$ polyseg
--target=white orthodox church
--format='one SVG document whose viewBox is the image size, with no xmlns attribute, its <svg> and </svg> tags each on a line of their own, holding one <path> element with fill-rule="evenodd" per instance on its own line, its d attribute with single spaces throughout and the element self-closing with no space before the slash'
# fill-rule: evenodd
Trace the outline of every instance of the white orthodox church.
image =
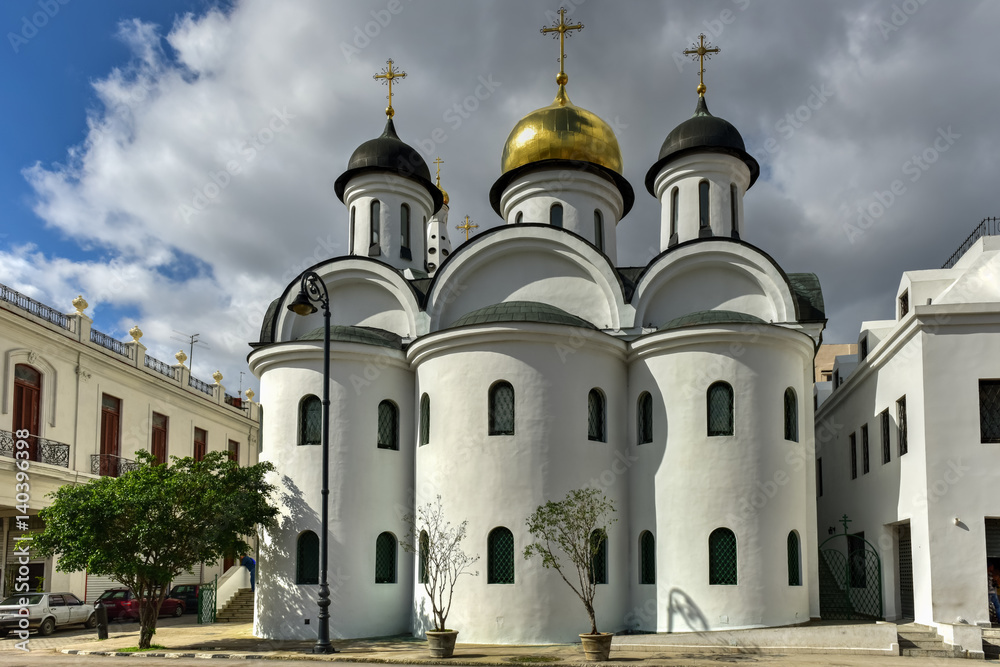
<svg viewBox="0 0 1000 667">
<path fill-rule="evenodd" d="M 760 173 L 735 126 L 709 112 L 701 83 L 695 113 L 668 133 L 645 178 L 646 191 L 661 202 L 659 254 L 643 267 L 617 266 L 616 229 L 635 202 L 616 137 L 606 122 L 570 101 L 561 70 L 553 103 L 524 115 L 502 148 L 501 173 L 488 197 L 503 223 L 452 249 L 447 237 L 448 196 L 434 181 L 422 156 L 398 137 L 390 109 L 383 134 L 358 146 L 335 185 L 350 233 L 349 253 L 313 265 L 329 292 L 332 312 L 329 537 L 331 636 L 345 638 L 425 632 L 431 611 L 420 581 L 419 560 L 399 546 L 407 531 L 403 516 L 439 497 L 451 523 L 469 522 L 465 550 L 482 556 L 479 576 L 460 578 L 448 623 L 466 643 L 529 643 L 573 642 L 588 629 L 585 609 L 557 573 L 521 556 L 530 539 L 524 521 L 539 505 L 582 487 L 599 487 L 616 506 L 618 515 L 595 565 L 598 629 L 668 632 L 789 625 L 819 616 L 813 423 L 813 357 L 826 321 L 819 284 L 814 274 L 788 274 L 754 240 L 744 218 L 743 198 Z M 282 520 L 261 541 L 254 633 L 266 638 L 316 638 L 321 490 L 320 401 L 323 391 L 323 315 L 298 316 L 287 309 L 299 290 L 298 278 L 271 304 L 249 358 L 266 410 L 261 458 L 275 463 L 282 492 Z"/>
</svg>

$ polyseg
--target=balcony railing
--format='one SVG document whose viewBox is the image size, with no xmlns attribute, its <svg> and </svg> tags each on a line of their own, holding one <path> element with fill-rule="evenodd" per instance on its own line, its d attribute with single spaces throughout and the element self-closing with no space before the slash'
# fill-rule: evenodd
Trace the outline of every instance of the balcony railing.
<svg viewBox="0 0 1000 667">
<path fill-rule="evenodd" d="M 242 408 L 242 397 L 233 396 L 227 393 L 224 396 L 224 402 L 228 405 L 238 408 Z"/>
<path fill-rule="evenodd" d="M 138 468 L 139 464 L 132 460 L 113 455 L 95 454 L 91 456 L 91 473 L 96 475 L 117 477 Z"/>
<path fill-rule="evenodd" d="M 90 341 L 129 359 L 133 359 L 133 347 L 126 343 L 118 340 L 96 329 L 91 329 L 90 334 Z"/>
<path fill-rule="evenodd" d="M 56 310 L 49 306 L 34 300 L 4 285 L 0 285 L 0 300 L 10 303 L 35 315 L 65 329 L 70 329 L 69 321 L 66 315 Z"/>
<path fill-rule="evenodd" d="M 38 437 L 29 437 L 29 461 L 54 465 L 69 468 L 69 457 L 70 445 Z M 0 456 L 14 458 L 15 454 L 15 437 L 12 432 L 0 430 Z"/>
<path fill-rule="evenodd" d="M 189 386 L 204 393 L 209 395 L 213 395 L 213 386 L 192 376 L 189 379 Z"/>
<path fill-rule="evenodd" d="M 996 217 L 984 218 L 980 224 L 976 227 L 970 235 L 959 247 L 942 267 L 944 269 L 952 268 L 971 246 L 982 237 L 1000 235 L 1000 218 Z"/>
<path fill-rule="evenodd" d="M 144 365 L 149 368 L 172 379 L 175 379 L 174 369 L 166 363 L 146 354 L 144 360 Z"/>
</svg>

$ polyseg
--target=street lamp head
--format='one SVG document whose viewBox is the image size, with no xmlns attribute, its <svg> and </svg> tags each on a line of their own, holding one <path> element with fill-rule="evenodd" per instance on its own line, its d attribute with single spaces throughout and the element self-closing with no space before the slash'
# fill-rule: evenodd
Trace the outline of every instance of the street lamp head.
<svg viewBox="0 0 1000 667">
<path fill-rule="evenodd" d="M 310 300 L 305 290 L 306 289 L 301 289 L 293 302 L 287 306 L 288 309 L 296 314 L 303 316 L 309 315 L 315 313 L 317 309 Z"/>
</svg>

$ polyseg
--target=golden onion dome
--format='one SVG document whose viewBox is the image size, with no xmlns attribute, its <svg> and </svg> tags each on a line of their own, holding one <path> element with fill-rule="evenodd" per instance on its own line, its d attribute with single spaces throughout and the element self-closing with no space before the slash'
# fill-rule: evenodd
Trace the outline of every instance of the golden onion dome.
<svg viewBox="0 0 1000 667">
<path fill-rule="evenodd" d="M 449 196 L 447 192 L 444 188 L 440 187 L 440 184 L 438 184 L 438 188 L 441 192 L 443 196 L 443 204 L 448 206 L 449 202 Z"/>
<path fill-rule="evenodd" d="M 593 163 L 620 175 L 623 171 L 622 155 L 616 138 L 610 126 L 595 114 L 571 103 L 565 89 L 565 85 L 560 85 L 555 99 L 552 104 L 529 113 L 515 125 L 504 146 L 501 167 L 503 174 L 531 163 L 552 159 L 558 159 Z"/>
</svg>

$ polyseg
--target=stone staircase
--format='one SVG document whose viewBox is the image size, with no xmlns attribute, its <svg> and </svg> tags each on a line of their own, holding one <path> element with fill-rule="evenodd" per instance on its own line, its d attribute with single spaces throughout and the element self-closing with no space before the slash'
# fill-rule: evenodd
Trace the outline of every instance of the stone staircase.
<svg viewBox="0 0 1000 667">
<path fill-rule="evenodd" d="M 984 628 L 982 632 L 983 638 L 983 646 L 984 656 L 986 660 L 1000 660 L 1000 628 L 995 627 L 993 628 Z"/>
<path fill-rule="evenodd" d="M 965 658 L 964 651 L 947 646 L 934 628 L 914 623 L 897 625 L 897 634 L 901 655 L 915 657 L 954 658 Z"/>
<path fill-rule="evenodd" d="M 254 592 L 247 588 L 241 588 L 237 593 L 216 615 L 216 622 L 233 622 L 237 623 L 252 622 L 254 611 L 253 607 L 254 597 Z"/>
</svg>

